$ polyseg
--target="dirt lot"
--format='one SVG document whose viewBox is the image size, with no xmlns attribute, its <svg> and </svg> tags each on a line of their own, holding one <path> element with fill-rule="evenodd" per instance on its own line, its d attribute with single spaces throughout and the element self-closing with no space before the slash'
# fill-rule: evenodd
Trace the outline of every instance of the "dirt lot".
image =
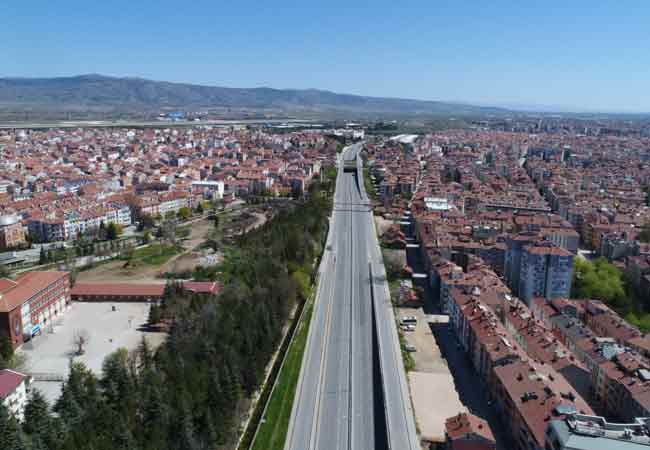
<svg viewBox="0 0 650 450">
<path fill-rule="evenodd" d="M 212 222 L 206 219 L 201 219 L 190 224 L 190 236 L 181 242 L 185 252 L 176 255 L 160 266 L 143 265 L 132 268 L 124 268 L 125 261 L 115 260 L 98 266 L 92 269 L 79 273 L 77 280 L 81 282 L 122 282 L 145 283 L 165 283 L 164 279 L 160 278 L 161 274 L 173 271 L 192 270 L 198 263 L 199 254 L 191 251 L 199 246 L 205 240 L 208 233 L 212 228 Z"/>
<path fill-rule="evenodd" d="M 442 355 L 428 322 L 444 320 L 442 317 L 425 315 L 422 308 L 409 308 L 401 307 L 396 309 L 397 318 L 405 316 L 415 316 L 418 320 L 415 331 L 404 333 L 407 342 L 415 346 L 418 350 L 412 354 L 416 363 L 415 370 L 408 374 L 410 388 L 417 421 L 423 439 L 433 442 L 444 442 L 444 427 L 445 419 L 466 410 L 465 406 L 461 403 L 453 378 L 446 361 Z"/>
<path fill-rule="evenodd" d="M 407 265 L 406 251 L 402 249 L 393 249 L 383 248 L 382 251 L 384 257 L 390 261 L 393 261 L 401 267 L 403 267 Z"/>
<path fill-rule="evenodd" d="M 391 220 L 387 220 L 380 216 L 374 216 L 375 224 L 378 235 L 378 236 L 382 236 L 390 227 L 390 226 L 394 224 L 395 223 Z"/>
</svg>

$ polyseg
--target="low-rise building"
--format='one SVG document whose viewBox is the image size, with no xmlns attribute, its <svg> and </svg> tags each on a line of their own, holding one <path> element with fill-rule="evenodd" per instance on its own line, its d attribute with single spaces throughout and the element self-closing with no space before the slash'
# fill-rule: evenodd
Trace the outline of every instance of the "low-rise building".
<svg viewBox="0 0 650 450">
<path fill-rule="evenodd" d="M 458 415 L 448 418 L 445 423 L 445 435 L 446 439 L 445 446 L 445 450 L 496 450 L 496 442 L 489 424 L 485 420 L 470 413 L 459 413 Z"/>
<path fill-rule="evenodd" d="M 14 281 L 7 279 L 0 279 L 0 332 L 9 338 L 13 346 L 16 347 L 40 332 L 51 323 L 53 319 L 64 311 L 70 302 L 69 272 L 56 271 L 40 272 L 36 271 L 26 273 Z"/>
<path fill-rule="evenodd" d="M 27 395 L 29 383 L 29 377 L 21 373 L 8 369 L 0 370 L 0 400 L 7 409 L 17 420 L 22 421 L 24 417 L 24 411 L 27 401 Z"/>
<path fill-rule="evenodd" d="M 134 283 L 76 283 L 70 294 L 72 300 L 76 301 L 97 302 L 151 302 L 160 301 L 164 295 L 166 285 L 161 283 L 152 283 L 148 284 Z M 181 282 L 181 287 L 186 290 L 196 294 L 209 295 L 215 294 L 218 290 L 218 284 L 215 282 L 188 282 Z"/>
</svg>

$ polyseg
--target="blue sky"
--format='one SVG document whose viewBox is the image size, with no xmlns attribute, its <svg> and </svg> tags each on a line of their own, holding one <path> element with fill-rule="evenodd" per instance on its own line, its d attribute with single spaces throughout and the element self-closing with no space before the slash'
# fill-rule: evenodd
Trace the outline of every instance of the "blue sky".
<svg viewBox="0 0 650 450">
<path fill-rule="evenodd" d="M 113 0 L 109 2 L 77 1 L 8 1 L 2 5 L 0 23 L 2 50 L 1 76 L 53 76 L 95 73 L 237 87 L 316 88 L 355 94 L 469 102 L 500 105 L 539 105 L 571 110 L 650 112 L 650 1 L 604 0 L 600 2 L 575 0 L 537 2 L 523 1 L 394 1 L 350 2 L 224 1 Z"/>
</svg>

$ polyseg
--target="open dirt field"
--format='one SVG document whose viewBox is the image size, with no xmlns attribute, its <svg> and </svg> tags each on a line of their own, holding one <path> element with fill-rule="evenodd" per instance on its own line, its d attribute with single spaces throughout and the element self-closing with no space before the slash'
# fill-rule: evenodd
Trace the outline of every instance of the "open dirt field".
<svg viewBox="0 0 650 450">
<path fill-rule="evenodd" d="M 125 261 L 119 260 L 111 261 L 89 270 L 79 273 L 77 280 L 81 282 L 114 282 L 151 283 L 165 283 L 164 279 L 160 277 L 164 272 L 191 270 L 198 264 L 198 254 L 191 252 L 205 240 L 207 235 L 212 228 L 212 222 L 206 219 L 201 219 L 189 224 L 190 234 L 187 239 L 182 241 L 184 252 L 171 257 L 167 262 L 159 266 L 147 265 L 125 268 Z"/>
<path fill-rule="evenodd" d="M 378 236 L 382 236 L 390 227 L 390 226 L 394 224 L 395 223 L 391 220 L 384 219 L 383 217 L 378 216 L 374 216 L 375 224 Z"/>
</svg>

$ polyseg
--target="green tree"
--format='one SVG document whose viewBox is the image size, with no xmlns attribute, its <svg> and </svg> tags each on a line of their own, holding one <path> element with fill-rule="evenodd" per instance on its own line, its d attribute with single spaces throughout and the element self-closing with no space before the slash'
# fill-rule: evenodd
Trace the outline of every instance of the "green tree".
<svg viewBox="0 0 650 450">
<path fill-rule="evenodd" d="M 40 249 L 39 260 L 39 265 L 43 265 L 47 263 L 48 261 L 48 256 L 45 250 L 44 246 L 41 245 Z"/>
<path fill-rule="evenodd" d="M 49 410 L 49 405 L 40 391 L 36 389 L 32 391 L 29 399 L 25 407 L 23 429 L 29 436 L 32 442 L 42 446 L 43 448 L 52 449 L 60 448 L 61 440 L 61 431 L 59 422 L 51 414 Z"/>
<path fill-rule="evenodd" d="M 148 321 L 150 325 L 158 324 L 162 318 L 160 308 L 158 305 L 153 304 L 150 308 L 149 314 Z"/>
<path fill-rule="evenodd" d="M 119 237 L 123 232 L 123 231 L 122 227 L 118 224 L 114 222 L 110 222 L 106 228 L 106 238 L 109 240 L 113 241 Z"/>
<path fill-rule="evenodd" d="M 0 334 L 0 356 L 6 361 L 10 361 L 14 355 L 14 351 L 13 346 L 9 337 L 5 334 Z"/>
<path fill-rule="evenodd" d="M 118 415 L 117 423 L 114 430 L 111 433 L 111 449 L 120 450 L 137 450 L 138 448 L 136 441 L 125 419 L 122 415 Z"/>
<path fill-rule="evenodd" d="M 576 258 L 574 261 L 574 269 L 572 291 L 572 297 L 579 298 L 599 299 L 609 304 L 616 309 L 623 310 L 631 305 L 630 300 L 626 293 L 621 271 L 611 264 L 604 258 L 599 258 L 592 262 Z"/>
<path fill-rule="evenodd" d="M 142 380 L 140 394 L 140 405 L 139 424 L 141 443 L 140 441 L 141 448 L 156 450 L 159 449 L 167 448 L 167 430 L 169 422 L 170 410 L 164 396 L 162 382 L 158 373 L 154 370 L 145 368 L 142 373 Z"/>
<path fill-rule="evenodd" d="M 154 219 L 151 215 L 145 214 L 139 217 L 138 226 L 138 230 L 141 231 L 150 229 L 154 227 L 155 225 L 155 221 Z"/>
<path fill-rule="evenodd" d="M 186 207 L 183 207 L 179 209 L 177 214 L 179 219 L 183 220 L 187 220 L 191 217 L 191 213 L 190 209 Z"/>
<path fill-rule="evenodd" d="M 9 412 L 5 405 L 0 402 L 0 449 L 5 450 L 25 450 L 22 437 L 19 423 Z"/>
<path fill-rule="evenodd" d="M 108 237 L 106 237 L 107 232 L 106 229 L 106 225 L 103 220 L 102 222 L 101 220 L 98 232 L 98 237 L 100 240 L 104 240 Z"/>
</svg>

